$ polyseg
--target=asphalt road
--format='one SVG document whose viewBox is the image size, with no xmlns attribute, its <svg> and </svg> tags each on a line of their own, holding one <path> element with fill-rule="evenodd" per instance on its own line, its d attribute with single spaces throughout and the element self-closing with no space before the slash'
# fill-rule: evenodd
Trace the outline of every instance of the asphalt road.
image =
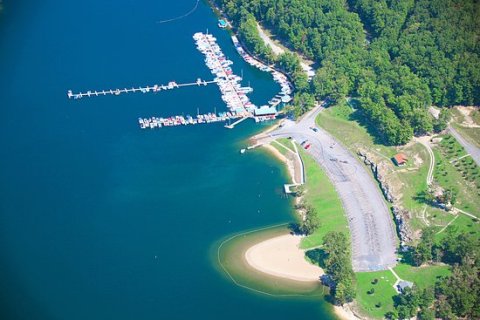
<svg viewBox="0 0 480 320">
<path fill-rule="evenodd" d="M 450 124 L 448 128 L 450 132 L 455 138 L 465 149 L 470 155 L 479 167 L 480 165 L 480 149 L 478 148 L 474 145 L 461 136 Z"/>
<path fill-rule="evenodd" d="M 363 271 L 384 270 L 396 264 L 396 247 L 397 239 L 392 216 L 386 205 L 382 194 L 377 184 L 357 158 L 341 145 L 329 134 L 321 128 L 317 128 L 317 133 L 310 128 L 315 126 L 315 117 L 323 110 L 320 106 L 305 115 L 298 123 L 287 120 L 282 127 L 270 133 L 263 141 L 284 137 L 291 137 L 300 143 L 307 139 L 312 146 L 307 150 L 325 171 L 334 185 L 342 201 L 349 223 L 352 239 L 352 262 L 354 271 Z"/>
</svg>

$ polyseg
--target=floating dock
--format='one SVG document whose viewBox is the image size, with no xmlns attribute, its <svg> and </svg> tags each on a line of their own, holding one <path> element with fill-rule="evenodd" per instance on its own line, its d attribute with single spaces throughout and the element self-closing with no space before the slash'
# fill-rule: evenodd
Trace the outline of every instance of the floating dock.
<svg viewBox="0 0 480 320">
<path fill-rule="evenodd" d="M 209 84 L 215 83 L 218 81 L 214 80 L 207 81 L 199 78 L 196 82 L 188 83 L 184 83 L 178 84 L 174 81 L 169 82 L 167 85 L 160 85 L 156 84 L 152 86 L 141 87 L 137 87 L 118 89 L 111 89 L 98 91 L 98 90 L 74 93 L 69 89 L 67 93 L 68 98 L 79 99 L 85 97 L 90 97 L 112 95 L 118 95 L 128 93 L 134 93 L 138 92 L 145 93 L 155 93 L 166 90 L 171 90 L 177 88 L 191 86 L 205 86 Z"/>
</svg>

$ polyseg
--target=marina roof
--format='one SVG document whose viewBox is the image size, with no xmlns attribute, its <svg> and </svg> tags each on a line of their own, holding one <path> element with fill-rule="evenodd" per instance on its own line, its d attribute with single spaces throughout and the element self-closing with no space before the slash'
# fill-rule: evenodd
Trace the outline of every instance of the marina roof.
<svg viewBox="0 0 480 320">
<path fill-rule="evenodd" d="M 266 105 L 259 107 L 254 110 L 255 116 L 260 116 L 267 115 L 276 114 L 276 108 L 271 106 Z"/>
</svg>

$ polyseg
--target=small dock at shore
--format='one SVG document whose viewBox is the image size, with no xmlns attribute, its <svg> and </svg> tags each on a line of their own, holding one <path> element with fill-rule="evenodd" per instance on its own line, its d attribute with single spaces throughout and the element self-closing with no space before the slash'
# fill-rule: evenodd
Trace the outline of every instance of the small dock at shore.
<svg viewBox="0 0 480 320">
<path fill-rule="evenodd" d="M 231 124 L 225 125 L 225 128 L 232 129 L 238 124 L 244 121 L 249 118 L 251 118 L 251 116 L 249 117 L 250 116 L 246 116 L 244 117 L 243 117 L 239 119 L 233 123 Z"/>
<path fill-rule="evenodd" d="M 211 80 L 207 81 L 199 78 L 197 81 L 190 83 L 183 83 L 177 84 L 174 80 L 165 85 L 160 85 L 156 84 L 151 86 L 126 88 L 121 89 L 117 88 L 116 89 L 100 90 L 91 90 L 84 92 L 73 93 L 71 89 L 67 91 L 67 98 L 80 99 L 84 97 L 94 97 L 110 95 L 117 95 L 129 93 L 134 93 L 138 92 L 145 93 L 156 93 L 161 91 L 170 90 L 177 88 L 192 86 L 204 86 L 218 82 L 215 80 Z"/>
</svg>

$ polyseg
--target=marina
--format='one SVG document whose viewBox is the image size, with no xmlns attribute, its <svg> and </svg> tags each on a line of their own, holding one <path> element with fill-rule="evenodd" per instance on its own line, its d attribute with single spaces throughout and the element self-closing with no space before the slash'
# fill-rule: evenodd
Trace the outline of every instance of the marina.
<svg viewBox="0 0 480 320">
<path fill-rule="evenodd" d="M 234 74 L 231 66 L 233 62 L 226 58 L 213 35 L 206 33 L 198 32 L 193 35 L 197 49 L 205 56 L 205 63 L 214 76 L 214 80 L 203 80 L 199 77 L 195 82 L 187 83 L 178 83 L 172 80 L 165 85 L 157 84 L 143 87 L 121 88 L 102 90 L 93 90 L 75 93 L 71 90 L 66 91 L 69 99 L 80 99 L 86 97 L 94 97 L 112 95 L 118 95 L 130 93 L 157 93 L 161 91 L 171 90 L 183 87 L 194 86 L 204 86 L 215 83 L 218 85 L 223 100 L 228 108 L 228 112 L 200 114 L 194 117 L 190 116 L 177 115 L 168 117 L 155 117 L 139 118 L 138 122 L 141 129 L 151 129 L 171 126 L 190 125 L 226 121 L 230 122 L 225 127 L 231 129 L 248 118 L 253 118 L 256 123 L 276 119 L 277 111 L 276 107 L 281 103 L 287 103 L 291 101 L 292 86 L 285 75 L 255 59 L 244 50 L 236 37 L 231 37 L 237 51 L 246 62 L 262 71 L 271 73 L 275 81 L 281 85 L 281 91 L 270 100 L 267 105 L 258 107 L 250 101 L 247 95 L 253 91 L 253 87 L 241 85 L 242 77 Z"/>
</svg>

